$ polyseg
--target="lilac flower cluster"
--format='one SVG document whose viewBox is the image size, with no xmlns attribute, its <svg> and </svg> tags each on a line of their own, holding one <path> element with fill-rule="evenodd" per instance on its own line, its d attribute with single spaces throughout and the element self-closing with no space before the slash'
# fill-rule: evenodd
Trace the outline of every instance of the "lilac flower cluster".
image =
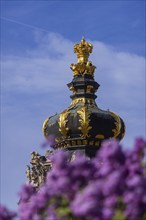
<svg viewBox="0 0 146 220">
<path fill-rule="evenodd" d="M 15 218 L 17 214 L 16 213 L 9 210 L 4 206 L 0 205 L 0 220 L 13 220 L 14 218 L 14 216 Z"/>
<path fill-rule="evenodd" d="M 103 143 L 95 158 L 89 160 L 89 159 L 77 152 L 75 160 L 69 162 L 67 152 L 61 151 L 56 152 L 51 158 L 54 167 L 49 171 L 45 182 L 37 193 L 31 185 L 24 185 L 22 188 L 20 193 L 21 201 L 19 205 L 18 215 L 20 220 L 145 220 L 146 214 L 146 182 L 145 169 L 143 160 L 144 156 L 144 150 L 146 143 L 141 139 L 137 139 L 133 150 L 125 151 L 122 148 L 116 140 L 108 140 Z"/>
<path fill-rule="evenodd" d="M 146 175 L 145 171 L 146 167 L 145 166 L 146 164 L 142 163 L 142 160 L 141 160 L 144 156 L 144 144 L 142 139 L 137 139 L 135 143 L 134 150 L 131 152 L 127 152 L 126 157 L 126 161 L 125 165 L 126 169 L 125 188 L 123 195 L 123 201 L 126 206 L 125 213 L 128 219 L 141 220 L 145 213 L 145 220 L 146 218 Z"/>
</svg>

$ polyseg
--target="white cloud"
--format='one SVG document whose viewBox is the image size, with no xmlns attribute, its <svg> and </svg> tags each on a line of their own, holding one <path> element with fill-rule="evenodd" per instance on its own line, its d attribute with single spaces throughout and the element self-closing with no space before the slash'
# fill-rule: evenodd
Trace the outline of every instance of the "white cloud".
<svg viewBox="0 0 146 220">
<path fill-rule="evenodd" d="M 35 35 L 35 39 L 38 43 L 38 47 L 34 50 L 27 51 L 25 55 L 20 57 L 14 56 L 9 56 L 2 58 L 2 73 L 3 85 L 5 89 L 12 90 L 22 90 L 30 92 L 36 91 L 43 92 L 49 91 L 56 88 L 59 90 L 64 87 L 65 84 L 70 81 L 72 77 L 72 73 L 69 67 L 72 62 L 76 62 L 76 57 L 73 53 L 73 42 L 70 41 L 62 37 L 61 35 L 53 33 L 43 36 L 37 33 Z M 115 49 L 103 43 L 95 41 L 94 43 L 93 41 L 94 47 L 93 53 L 91 58 L 93 62 L 97 67 L 95 77 L 97 81 L 101 80 L 103 81 L 102 86 L 106 85 L 106 87 L 108 82 L 108 87 L 112 87 L 115 85 L 116 92 L 121 93 L 121 92 L 125 93 L 127 91 L 125 89 L 133 88 L 133 90 L 135 86 L 136 89 L 144 87 L 144 83 L 145 59 L 142 57 L 133 54 L 129 54 L 124 52 L 118 52 L 114 50 Z"/>
<path fill-rule="evenodd" d="M 143 94 L 145 87 L 144 83 L 145 75 L 145 59 L 144 57 L 136 56 L 138 55 L 122 52 L 118 52 L 114 50 L 114 48 L 108 46 L 102 43 L 98 42 L 93 42 L 94 44 L 94 52 L 93 57 L 94 63 L 96 62 L 99 69 L 99 74 L 97 70 L 97 75 L 96 79 L 98 79 L 102 80 L 102 86 L 107 86 L 109 87 L 105 89 L 110 93 L 113 92 L 112 96 L 118 101 L 118 99 L 122 100 L 125 103 L 129 102 L 135 99 L 140 99 L 144 97 Z M 106 96 L 106 92 L 105 90 L 105 94 Z"/>
<path fill-rule="evenodd" d="M 47 96 L 50 92 L 53 100 L 53 95 L 58 93 L 62 100 L 66 96 L 65 89 L 66 84 L 72 80 L 72 73 L 69 68 L 70 64 L 76 62 L 76 56 L 73 52 L 73 42 L 56 33 L 52 33 L 44 35 L 41 35 L 37 32 L 35 32 L 35 40 L 38 46 L 35 50 L 27 51 L 25 55 L 20 57 L 14 56 L 9 56 L 2 58 L 2 89 L 7 91 L 7 93 L 11 95 L 11 91 L 20 92 L 31 94 L 36 94 L 36 96 L 43 93 Z M 126 117 L 127 116 L 126 112 L 130 112 L 130 118 L 135 112 L 136 116 L 144 117 L 144 97 L 145 87 L 144 83 L 145 73 L 145 58 L 137 55 L 115 50 L 112 46 L 107 45 L 102 42 L 93 41 L 94 49 L 90 59 L 92 60 L 93 64 L 97 66 L 95 77 L 96 81 L 100 83 L 101 87 L 97 93 L 98 97 L 97 102 L 104 108 L 111 108 L 111 110 L 116 111 Z"/>
</svg>

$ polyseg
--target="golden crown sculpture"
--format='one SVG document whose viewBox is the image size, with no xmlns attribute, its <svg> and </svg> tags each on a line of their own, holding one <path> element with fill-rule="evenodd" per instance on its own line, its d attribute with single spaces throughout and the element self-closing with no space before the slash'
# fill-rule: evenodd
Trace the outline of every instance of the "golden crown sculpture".
<svg viewBox="0 0 146 220">
<path fill-rule="evenodd" d="M 94 71 L 96 67 L 92 65 L 93 64 L 89 61 L 88 60 L 90 53 L 92 53 L 93 45 L 85 41 L 84 37 L 82 37 L 82 39 L 80 43 L 79 44 L 75 44 L 74 47 L 74 53 L 78 54 L 77 55 L 78 60 L 77 64 L 71 64 L 70 67 L 74 74 L 74 76 L 76 76 L 86 74 L 94 76 Z"/>
<path fill-rule="evenodd" d="M 93 45 L 85 41 L 84 37 L 82 37 L 82 39 L 80 43 L 79 44 L 75 44 L 74 47 L 74 53 L 76 53 L 78 58 L 78 63 L 87 63 L 89 55 L 90 55 L 91 52 L 92 54 Z"/>
</svg>

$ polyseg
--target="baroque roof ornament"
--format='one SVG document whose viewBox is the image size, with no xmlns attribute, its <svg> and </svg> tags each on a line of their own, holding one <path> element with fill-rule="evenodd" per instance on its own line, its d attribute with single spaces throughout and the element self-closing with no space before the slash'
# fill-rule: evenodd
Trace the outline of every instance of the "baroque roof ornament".
<svg viewBox="0 0 146 220">
<path fill-rule="evenodd" d="M 98 107 L 95 101 L 97 97 L 95 94 L 98 89 L 100 85 L 94 80 L 94 72 L 96 67 L 92 65 L 92 62 L 88 60 L 89 56 L 92 52 L 93 48 L 92 44 L 85 41 L 84 37 L 82 37 L 81 42 L 74 45 L 74 53 L 76 53 L 78 60 L 76 64 L 71 64 L 71 69 L 73 72 L 73 78 L 72 82 L 67 84 L 67 85 L 73 94 L 70 96 L 72 100 L 70 106 L 59 114 L 50 117 L 44 122 L 43 129 L 45 137 L 49 137 L 50 135 L 54 135 L 55 139 L 53 147 L 56 149 L 61 148 L 65 148 L 70 151 L 74 149 L 80 149 L 85 150 L 88 156 L 94 155 L 97 150 L 101 146 L 101 142 L 105 139 L 112 138 L 116 138 L 120 140 L 124 137 L 125 131 L 125 125 L 122 119 L 115 113 L 111 112 L 108 110 L 103 110 Z M 93 151 L 91 150 L 93 147 Z M 90 152 L 94 152 L 93 154 Z"/>
<path fill-rule="evenodd" d="M 75 154 L 77 149 L 83 152 L 86 156 L 90 158 L 95 156 L 96 152 L 101 146 L 101 142 L 106 139 L 112 138 L 116 138 L 120 141 L 124 136 L 125 132 L 125 126 L 124 122 L 121 117 L 117 114 L 108 110 L 103 110 L 99 108 L 95 101 L 97 97 L 95 93 L 98 89 L 100 85 L 94 80 L 94 72 L 96 67 L 88 60 L 89 56 L 92 52 L 93 48 L 92 44 L 85 41 L 84 36 L 80 43 L 74 45 L 74 53 L 76 53 L 78 60 L 76 64 L 71 64 L 70 68 L 73 72 L 73 80 L 67 84 L 68 87 L 72 93 L 70 97 L 72 100 L 70 106 L 57 115 L 57 113 L 49 117 L 44 121 L 43 126 L 43 132 L 46 139 L 51 140 L 50 146 L 55 149 L 59 149 L 63 148 L 69 151 L 71 156 Z M 47 171 L 51 169 L 52 163 L 48 160 L 46 156 L 42 156 L 35 152 L 32 152 L 31 167 L 27 165 L 27 176 L 30 182 L 37 188 L 44 182 Z"/>
</svg>

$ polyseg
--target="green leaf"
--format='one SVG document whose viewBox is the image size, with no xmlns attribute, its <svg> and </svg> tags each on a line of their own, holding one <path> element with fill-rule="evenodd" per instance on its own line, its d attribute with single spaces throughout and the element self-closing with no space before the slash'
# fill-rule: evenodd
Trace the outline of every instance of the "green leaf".
<svg viewBox="0 0 146 220">
<path fill-rule="evenodd" d="M 143 217 L 143 220 L 146 220 L 146 212 Z"/>
<path fill-rule="evenodd" d="M 116 210 L 115 215 L 112 220 L 126 220 L 126 216 L 124 214 L 121 210 Z"/>
<path fill-rule="evenodd" d="M 66 215 L 70 213 L 70 209 L 67 207 L 59 207 L 58 209 L 57 207 L 57 211 L 56 209 L 58 216 L 61 216 Z"/>
</svg>

